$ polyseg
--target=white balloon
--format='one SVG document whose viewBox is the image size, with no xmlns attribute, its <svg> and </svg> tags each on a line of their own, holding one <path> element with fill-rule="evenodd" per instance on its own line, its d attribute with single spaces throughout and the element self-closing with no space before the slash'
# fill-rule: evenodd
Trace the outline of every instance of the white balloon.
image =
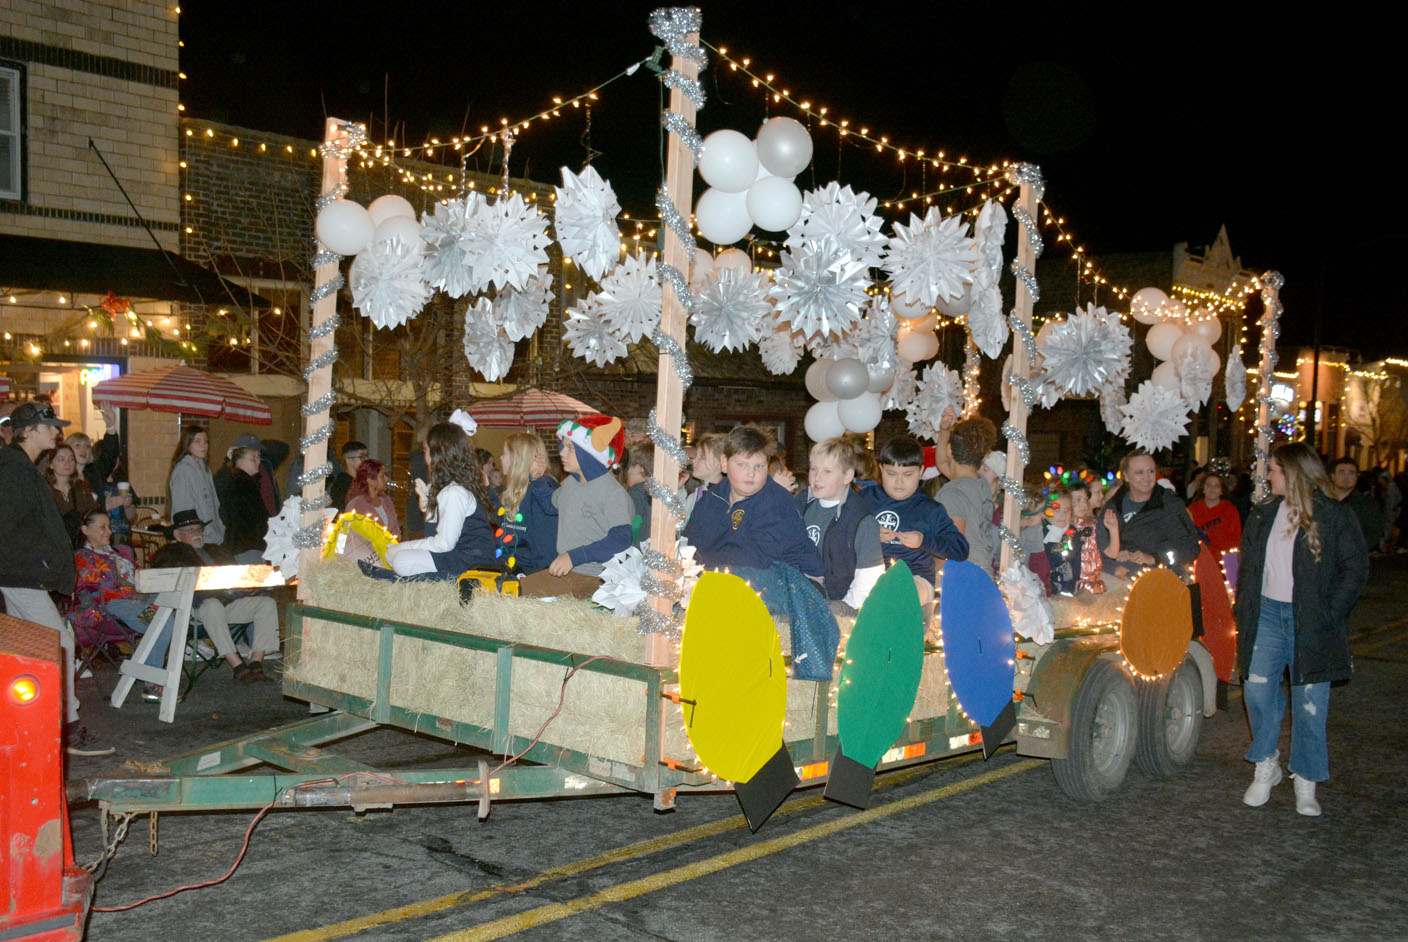
<svg viewBox="0 0 1408 942">
<path fill-rule="evenodd" d="M 877 427 L 882 415 L 880 398 L 875 392 L 866 392 L 856 397 L 840 402 L 837 408 L 838 417 L 847 430 L 853 433 L 864 434 Z"/>
<path fill-rule="evenodd" d="M 896 317 L 915 319 L 924 317 L 930 313 L 930 306 L 901 292 L 891 292 L 891 308 Z"/>
<path fill-rule="evenodd" d="M 843 435 L 846 429 L 839 416 L 839 403 L 832 401 L 827 402 L 818 402 L 809 408 L 804 418 L 804 429 L 808 437 L 816 443 Z"/>
<path fill-rule="evenodd" d="M 1163 308 L 1168 302 L 1167 295 L 1160 289 L 1151 286 L 1137 290 L 1131 299 L 1130 312 L 1132 317 L 1139 323 L 1150 325 L 1157 323 L 1162 317 Z"/>
<path fill-rule="evenodd" d="M 896 371 L 892 368 L 878 368 L 873 365 L 867 365 L 869 380 L 867 391 L 873 393 L 882 394 L 888 391 L 893 384 Z"/>
<path fill-rule="evenodd" d="M 1170 300 L 1164 305 L 1163 312 L 1166 320 L 1180 322 L 1180 324 L 1186 320 L 1188 316 L 1188 308 L 1183 302 L 1176 300 Z"/>
<path fill-rule="evenodd" d="M 317 216 L 315 227 L 317 237 L 327 249 L 340 255 L 349 256 L 357 254 L 371 241 L 375 227 L 366 209 L 354 201 L 339 199 L 328 204 Z"/>
<path fill-rule="evenodd" d="M 939 344 L 938 337 L 931 331 L 921 331 L 917 332 L 901 330 L 897 339 L 897 350 L 900 357 L 913 363 L 917 363 L 930 359 L 938 352 Z"/>
<path fill-rule="evenodd" d="M 848 357 L 833 362 L 827 372 L 826 385 L 830 392 L 839 399 L 847 400 L 857 397 L 866 391 L 869 383 L 869 376 L 864 365 L 860 360 Z"/>
<path fill-rule="evenodd" d="M 809 394 L 819 402 L 834 401 L 837 397 L 829 390 L 827 382 L 827 376 L 830 366 L 836 361 L 827 359 L 817 359 L 806 371 L 804 381 Z"/>
<path fill-rule="evenodd" d="M 949 300 L 941 294 L 936 298 L 936 308 L 944 315 L 950 317 L 959 317 L 967 314 L 972 305 L 972 284 L 967 284 L 961 297 L 955 300 Z"/>
<path fill-rule="evenodd" d="M 801 172 L 811 162 L 813 146 L 809 133 L 801 123 L 789 117 L 775 117 L 764 123 L 757 134 L 757 157 L 769 171 L 779 177 L 791 177 Z"/>
<path fill-rule="evenodd" d="M 712 133 L 705 138 L 699 161 L 699 171 L 704 180 L 713 187 L 727 193 L 742 193 L 748 189 L 757 177 L 758 157 L 754 142 L 736 130 L 722 129 Z"/>
<path fill-rule="evenodd" d="M 1148 349 L 1155 358 L 1161 360 L 1167 360 L 1171 357 L 1174 344 L 1183 336 L 1181 325 L 1170 322 L 1163 322 L 1152 325 L 1145 338 Z"/>
<path fill-rule="evenodd" d="M 771 173 L 759 160 L 758 168 L 758 172 L 754 182 L 767 178 L 771 178 L 777 175 Z M 780 177 L 780 179 L 785 179 L 791 182 L 795 181 L 795 174 L 794 176 Z"/>
<path fill-rule="evenodd" d="M 408 217 L 414 220 L 416 216 L 415 210 L 409 201 L 399 195 L 391 194 L 385 194 L 372 201 L 367 209 L 374 226 L 379 226 L 388 219 L 398 217 Z"/>
<path fill-rule="evenodd" d="M 1222 338 L 1222 326 L 1219 320 L 1203 310 L 1204 318 L 1195 320 L 1191 325 L 1191 329 L 1211 345 L 1216 343 Z M 1199 313 L 1195 311 L 1193 316 L 1197 317 Z"/>
<path fill-rule="evenodd" d="M 419 248 L 423 248 L 422 227 L 413 217 L 399 216 L 394 216 L 386 219 L 377 226 L 371 241 L 377 243 L 397 239 L 407 245 Z"/>
<path fill-rule="evenodd" d="M 1221 358 L 1210 346 L 1199 351 L 1204 366 L 1210 373 L 1215 374 L 1221 366 Z"/>
<path fill-rule="evenodd" d="M 1151 379 L 1154 384 L 1173 391 L 1178 391 L 1180 387 L 1180 382 L 1175 365 L 1172 361 L 1159 363 L 1152 373 Z"/>
<path fill-rule="evenodd" d="M 1186 330 L 1173 344 L 1168 359 L 1176 365 L 1184 362 L 1189 358 L 1199 363 L 1204 361 L 1205 352 L 1211 352 L 1207 341 L 1191 330 Z"/>
<path fill-rule="evenodd" d="M 714 257 L 706 250 L 698 249 L 695 253 L 689 280 L 691 287 L 701 287 L 715 271 L 716 266 Z"/>
<path fill-rule="evenodd" d="M 765 230 L 776 232 L 784 231 L 794 225 L 800 217 L 802 209 L 802 195 L 794 184 L 779 177 L 769 177 L 753 184 L 747 192 L 746 204 L 748 212 L 756 225 Z"/>
<path fill-rule="evenodd" d="M 753 224 L 746 205 L 746 192 L 731 193 L 710 187 L 699 199 L 695 208 L 696 221 L 701 234 L 712 243 L 719 245 L 728 245 L 736 242 L 748 233 Z"/>
<path fill-rule="evenodd" d="M 732 270 L 746 273 L 752 271 L 752 261 L 748 253 L 740 249 L 732 248 L 721 252 L 714 260 L 715 269 L 720 272 L 727 270 Z"/>
</svg>

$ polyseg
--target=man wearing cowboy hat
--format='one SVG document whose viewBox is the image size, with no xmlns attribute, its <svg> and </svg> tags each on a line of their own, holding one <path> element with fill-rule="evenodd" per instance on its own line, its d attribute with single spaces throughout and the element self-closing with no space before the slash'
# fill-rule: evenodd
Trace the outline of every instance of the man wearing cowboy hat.
<svg viewBox="0 0 1408 942">
<path fill-rule="evenodd" d="M 66 748 L 71 756 L 99 756 L 113 753 L 113 747 L 100 745 L 86 729 L 78 725 L 79 703 L 74 688 L 74 661 L 75 639 L 72 629 L 61 618 L 49 592 L 71 595 L 77 579 L 72 546 L 50 490 L 34 462 L 57 444 L 60 428 L 70 425 L 57 417 L 48 402 L 27 402 L 14 409 L 9 418 L 14 441 L 0 451 L 0 539 L 0 589 L 8 614 L 58 631 L 64 656 L 64 675 L 66 682 Z"/>
<path fill-rule="evenodd" d="M 277 604 L 271 596 L 251 590 L 237 590 L 233 592 L 199 592 L 198 606 L 194 611 L 218 652 L 232 668 L 236 679 L 247 684 L 270 679 L 263 673 L 262 662 L 265 655 L 279 650 L 279 620 Z M 203 521 L 193 508 L 174 513 L 171 525 L 166 528 L 173 542 L 161 548 L 152 558 L 151 568 L 180 568 L 237 565 L 233 557 L 218 545 L 205 546 L 204 529 L 208 521 Z M 228 627 L 232 624 L 251 623 L 253 628 L 249 661 L 240 658 Z"/>
</svg>

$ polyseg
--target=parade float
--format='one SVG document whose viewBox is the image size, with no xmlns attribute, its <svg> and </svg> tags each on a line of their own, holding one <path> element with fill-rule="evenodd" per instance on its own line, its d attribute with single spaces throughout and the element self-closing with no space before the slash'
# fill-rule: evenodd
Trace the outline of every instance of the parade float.
<svg viewBox="0 0 1408 942">
<path fill-rule="evenodd" d="M 477 802 L 483 818 L 494 801 L 626 792 L 650 795 L 660 811 L 690 792 L 734 790 L 755 831 L 794 787 L 825 783 L 827 797 L 864 808 L 876 772 L 1014 743 L 1018 754 L 1049 758 L 1058 785 L 1076 801 L 1100 801 L 1119 787 L 1131 762 L 1158 778 L 1190 765 L 1218 680 L 1231 674 L 1231 596 L 1218 559 L 1148 569 L 1129 580 L 1103 577 L 1101 589 L 1048 600 L 1019 552 L 1028 413 L 1065 395 L 1099 397 L 1106 424 L 1133 444 L 1162 449 L 1182 435 L 1191 401 L 1205 395 L 1219 367 L 1195 311 L 1144 291 L 1125 315 L 1092 304 L 1033 333 L 1044 184 L 1038 167 L 1007 163 L 963 169 L 985 198 L 957 215 L 931 206 L 885 235 L 872 197 L 838 181 L 803 194 L 791 180 L 811 159 L 809 132 L 792 118 L 772 117 L 753 139 L 733 130 L 700 138 L 693 118 L 704 102 L 698 10 L 663 9 L 649 20 L 671 61 L 659 73 L 671 96 L 662 117 L 669 160 L 656 198 L 664 244 L 657 259 L 621 251 L 613 189 L 591 169 L 564 172 L 551 219 L 504 186 L 494 201 L 478 191 L 445 198 L 419 218 L 388 196 L 364 208 L 344 199 L 347 161 L 367 148 L 362 128 L 333 118 L 327 122 L 305 408 L 303 489 L 271 524 L 270 560 L 299 581 L 300 601 L 287 611 L 284 693 L 330 711 L 275 730 L 168 759 L 151 775 L 90 779 L 71 790 L 111 813 L 340 805 L 362 809 L 417 802 Z M 611 562 L 596 601 L 522 599 L 495 590 L 493 574 L 466 574 L 484 585 L 464 602 L 456 584 L 379 583 L 322 554 L 329 541 L 356 530 L 383 552 L 388 539 L 363 522 L 330 518 L 323 493 L 342 257 L 352 255 L 348 278 L 354 305 L 383 328 L 412 319 L 434 290 L 466 298 L 464 354 L 487 380 L 505 376 L 517 342 L 543 325 L 551 286 L 544 249 L 551 238 L 601 288 L 566 312 L 565 341 L 577 357 L 605 364 L 645 337 L 659 350 L 650 543 Z M 999 579 L 966 562 L 944 566 L 937 614 L 940 639 L 927 640 L 915 585 L 903 563 L 890 568 L 857 612 L 838 615 L 832 640 L 801 636 L 736 575 L 700 571 L 677 532 L 684 517 L 677 472 L 685 454 L 678 433 L 692 373 L 685 351 L 688 333 L 719 352 L 757 345 L 769 370 L 790 374 L 810 351 L 808 433 L 813 439 L 874 430 L 884 409 L 903 409 L 915 434 L 933 438 L 945 413 L 974 414 L 981 360 L 1003 358 L 1006 451 Z M 483 755 L 464 768 L 386 771 L 336 755 L 333 742 L 388 726 L 474 747 Z M 1162 328 L 1148 343 L 1169 369 L 1126 396 L 1131 336 L 1124 319 L 1149 317 Z M 763 273 L 735 248 L 712 254 L 697 244 L 690 209 L 699 234 L 722 249 L 757 226 L 787 236 L 779 268 Z M 968 334 L 962 374 L 934 360 L 936 313 L 960 317 Z M 1268 272 L 1261 383 L 1269 381 L 1280 276 Z M 999 288 L 1009 196 L 1017 227 L 1010 312 Z M 1247 376 L 1239 360 L 1225 371 L 1229 392 Z M 511 149 L 519 124 L 494 132 Z M 694 201 L 695 167 L 710 187 Z M 1265 429 L 1266 388 L 1257 393 Z"/>
</svg>

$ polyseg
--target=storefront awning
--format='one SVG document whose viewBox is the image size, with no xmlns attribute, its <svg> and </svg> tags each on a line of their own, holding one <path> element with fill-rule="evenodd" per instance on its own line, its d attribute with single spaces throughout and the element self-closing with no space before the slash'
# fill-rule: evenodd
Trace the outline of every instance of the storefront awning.
<svg viewBox="0 0 1408 942">
<path fill-rule="evenodd" d="M 164 253 L 154 248 L 142 248 L 0 234 L 0 287 L 10 290 L 54 291 L 104 295 L 108 293 L 134 300 L 156 300 L 255 309 L 273 307 L 272 303 L 173 253 Z"/>
</svg>

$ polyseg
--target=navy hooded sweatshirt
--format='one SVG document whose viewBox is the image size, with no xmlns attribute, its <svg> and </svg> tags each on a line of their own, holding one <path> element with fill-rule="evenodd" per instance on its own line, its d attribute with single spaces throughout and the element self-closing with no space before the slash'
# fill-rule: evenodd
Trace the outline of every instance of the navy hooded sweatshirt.
<svg viewBox="0 0 1408 942">
<path fill-rule="evenodd" d="M 968 540 L 958 529 L 943 506 L 919 490 L 903 501 L 895 501 L 880 486 L 863 489 L 859 496 L 882 528 L 897 531 L 919 531 L 923 538 L 920 547 L 912 549 L 897 541 L 882 542 L 882 550 L 887 560 L 899 559 L 904 560 L 914 575 L 933 581 L 936 575 L 935 556 L 962 561 L 967 559 L 969 548 Z"/>
<path fill-rule="evenodd" d="M 758 492 L 730 505 L 731 486 L 727 479 L 701 492 L 683 534 L 696 549 L 696 558 L 708 569 L 754 568 L 767 570 L 774 561 L 788 563 L 806 575 L 816 577 L 824 575 L 820 551 L 807 536 L 802 518 L 789 492 L 770 478 Z"/>
</svg>

